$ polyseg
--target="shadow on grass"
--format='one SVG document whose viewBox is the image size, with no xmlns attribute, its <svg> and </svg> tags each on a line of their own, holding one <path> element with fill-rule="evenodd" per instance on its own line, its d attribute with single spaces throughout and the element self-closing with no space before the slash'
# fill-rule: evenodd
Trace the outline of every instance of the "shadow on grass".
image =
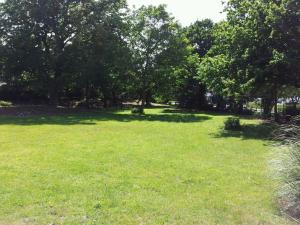
<svg viewBox="0 0 300 225">
<path fill-rule="evenodd" d="M 117 114 L 114 112 L 99 112 L 97 113 L 84 113 L 71 115 L 49 116 L 39 116 L 37 115 L 25 117 L 18 117 L 6 116 L 0 117 L 0 125 L 6 125 L 10 124 L 15 125 L 41 125 L 45 124 L 62 125 L 94 125 L 100 121 L 116 121 L 121 122 L 144 121 L 153 121 L 175 123 L 192 123 L 205 121 L 213 118 L 209 116 L 183 115 L 174 115 L 152 114 L 141 115 L 123 114 Z"/>
<path fill-rule="evenodd" d="M 261 123 L 263 124 L 248 124 L 242 125 L 242 130 L 240 131 L 229 131 L 222 129 L 221 129 L 219 133 L 212 135 L 216 138 L 228 138 L 233 137 L 245 139 L 252 139 L 267 140 L 271 140 L 272 134 L 272 133 L 276 127 L 275 125 L 271 124 Z"/>
<path fill-rule="evenodd" d="M 232 115 L 232 113 L 224 112 L 216 112 L 212 111 L 198 110 L 187 109 L 175 108 L 167 108 L 162 111 L 162 113 L 167 114 L 206 114 L 210 116 L 227 116 Z M 249 118 L 251 118 L 250 116 Z"/>
<path fill-rule="evenodd" d="M 191 114 L 196 113 L 199 111 L 191 110 L 184 109 L 174 108 L 167 108 L 163 110 L 162 113 L 169 114 Z"/>
<path fill-rule="evenodd" d="M 192 110 L 188 109 L 172 108 L 166 108 L 166 109 L 162 111 L 162 113 L 169 114 L 206 114 L 210 116 L 231 116 L 236 116 L 240 118 L 241 119 L 254 120 L 261 119 L 261 116 L 257 115 L 243 115 L 235 114 L 228 112 L 207 111 L 203 110 Z"/>
</svg>

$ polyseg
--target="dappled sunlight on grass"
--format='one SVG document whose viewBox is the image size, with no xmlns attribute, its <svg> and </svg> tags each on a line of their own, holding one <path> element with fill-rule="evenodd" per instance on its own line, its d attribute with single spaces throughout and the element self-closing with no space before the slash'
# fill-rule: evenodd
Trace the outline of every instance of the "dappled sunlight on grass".
<svg viewBox="0 0 300 225">
<path fill-rule="evenodd" d="M 263 138 L 255 137 L 255 133 L 261 131 L 256 127 L 257 121 L 247 121 L 247 136 L 241 132 L 235 138 L 233 134 L 217 137 L 211 134 L 218 134 L 226 116 L 217 116 L 201 113 L 162 113 L 163 109 L 146 109 L 146 115 L 142 116 L 131 115 L 129 111 L 111 111 L 55 116 L 36 116 L 20 118 L 0 116 L 0 204 L 0 224 L 65 224 L 69 225 L 84 224 L 230 224 L 290 224 L 278 215 L 274 202 L 274 185 L 267 175 L 267 163 L 270 150 Z"/>
<path fill-rule="evenodd" d="M 172 114 L 174 115 L 162 114 L 153 114 L 153 113 L 142 115 L 133 115 L 126 111 L 126 113 L 116 112 L 101 112 L 100 112 L 88 115 L 89 114 L 85 114 L 58 116 L 39 116 L 15 117 L 3 117 L 0 121 L 0 125 L 12 124 L 19 125 L 39 125 L 46 124 L 69 125 L 93 125 L 97 123 L 95 122 L 106 121 L 128 122 L 137 121 L 151 121 L 175 123 L 192 123 L 199 122 L 211 119 L 211 116 L 198 115 Z"/>
<path fill-rule="evenodd" d="M 215 137 L 218 138 L 224 138 L 233 137 L 245 139 L 255 139 L 266 140 L 270 140 L 272 132 L 275 128 L 275 125 L 259 123 L 254 123 L 256 124 L 244 124 L 242 125 L 242 129 L 239 131 L 235 131 L 223 130 L 225 129 L 221 128 L 218 133 L 212 135 Z"/>
</svg>

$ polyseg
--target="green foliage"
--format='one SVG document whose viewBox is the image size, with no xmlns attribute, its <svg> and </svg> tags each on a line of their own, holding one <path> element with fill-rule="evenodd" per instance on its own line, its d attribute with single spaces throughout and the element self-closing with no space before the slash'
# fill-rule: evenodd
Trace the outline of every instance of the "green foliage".
<svg viewBox="0 0 300 225">
<path fill-rule="evenodd" d="M 282 154 L 280 154 L 279 161 L 276 169 L 279 173 L 282 185 L 280 191 L 281 206 L 285 212 L 289 213 L 292 216 L 299 219 L 300 211 L 300 140 L 300 118 L 296 116 L 291 122 L 280 127 L 274 134 L 275 139 L 280 141 L 281 145 L 282 143 L 281 150 Z"/>
<path fill-rule="evenodd" d="M 45 99 L 49 98 L 53 104 L 57 104 L 61 97 L 74 96 L 87 99 L 97 96 L 110 96 L 112 89 L 121 93 L 118 81 L 123 79 L 120 74 L 124 74 L 124 65 L 129 65 L 121 60 L 128 56 L 124 50 L 126 31 L 126 21 L 122 12 L 126 7 L 126 2 L 122 0 L 104 1 L 106 0 L 96 1 L 92 0 L 84 1 L 73 0 L 69 1 L 42 1 L 24 0 L 14 1 L 6 1 L 0 5 L 2 50 L 1 61 L 4 69 L 2 74 L 3 80 L 7 82 L 13 93 L 16 89 L 26 93 L 29 89 L 34 95 L 42 95 Z"/>
<path fill-rule="evenodd" d="M 200 79 L 204 81 L 207 85 L 209 89 L 214 91 L 214 93 L 224 96 L 234 96 L 236 92 L 233 88 L 234 85 L 238 86 L 239 85 L 235 84 L 235 80 L 227 76 L 229 72 L 230 61 L 227 57 L 226 55 L 217 55 L 219 56 L 212 57 L 208 57 L 204 58 L 200 65 L 199 69 Z"/>
<path fill-rule="evenodd" d="M 211 48 L 213 44 L 214 39 L 213 36 L 214 23 L 210 19 L 206 19 L 201 21 L 196 21 L 194 24 L 190 25 L 187 29 L 187 36 L 194 49 L 194 52 L 198 54 L 200 57 L 204 57 Z"/>
<path fill-rule="evenodd" d="M 154 95 L 161 95 L 164 97 L 170 93 L 169 89 L 172 85 L 173 79 L 171 75 L 173 74 L 177 67 L 181 65 L 185 58 L 189 53 L 187 47 L 188 45 L 181 28 L 167 12 L 164 5 L 156 6 L 143 7 L 133 12 L 131 23 L 130 38 L 129 45 L 132 53 L 134 77 L 130 80 L 134 83 L 135 90 L 134 91 L 143 104 L 149 103 Z"/>
<path fill-rule="evenodd" d="M 206 103 L 205 95 L 206 93 L 206 87 L 198 78 L 198 72 L 197 70 L 199 65 L 200 59 L 197 54 L 192 54 L 187 58 L 184 66 L 177 69 L 174 73 L 176 82 L 174 86 L 174 96 L 179 102 L 181 107 L 188 108 L 200 109 L 205 107 Z"/>
<path fill-rule="evenodd" d="M 300 70 L 299 64 L 294 60 L 299 57 L 300 51 L 299 30 L 297 27 L 297 21 L 299 21 L 299 2 L 292 0 L 269 1 L 259 0 L 250 1 L 246 0 L 229 0 L 226 8 L 227 16 L 227 20 L 216 25 L 214 31 L 214 42 L 213 46 L 205 58 L 201 63 L 199 71 L 200 76 L 207 84 L 209 88 L 218 94 L 229 98 L 233 98 L 237 100 L 249 97 L 259 97 L 264 98 L 264 110 L 265 114 L 270 114 L 272 107 L 275 103 L 281 91 L 288 86 L 299 87 L 300 83 L 298 74 Z"/>
<path fill-rule="evenodd" d="M 256 101 L 251 101 L 247 103 L 247 108 L 251 109 L 252 110 L 256 110 L 261 108 L 261 104 L 260 101 L 254 100 Z"/>
<path fill-rule="evenodd" d="M 224 122 L 224 129 L 227 130 L 241 130 L 240 118 L 239 120 L 239 118 L 231 117 L 229 118 L 227 118 Z"/>
<path fill-rule="evenodd" d="M 206 94 L 207 90 L 204 80 L 201 77 L 199 80 L 199 72 L 198 68 L 201 61 L 204 56 L 205 56 L 212 46 L 213 42 L 213 36 L 212 36 L 214 24 L 211 20 L 205 19 L 207 20 L 198 21 L 186 28 L 186 35 L 189 41 L 190 45 L 190 54 L 186 59 L 184 65 L 178 68 L 175 72 L 176 78 L 175 76 L 176 82 L 174 90 L 175 92 L 174 97 L 180 102 L 180 106 L 186 108 L 205 109 L 207 105 L 205 94 Z"/>
<path fill-rule="evenodd" d="M 37 99 L 55 104 L 66 101 L 85 101 L 88 107 L 90 101 L 101 100 L 104 106 L 119 105 L 121 101 L 134 99 L 149 105 L 153 99 L 162 99 L 166 101 L 178 100 L 183 107 L 203 109 L 206 105 L 205 95 L 208 89 L 216 97 L 233 105 L 240 105 L 250 98 L 262 98 L 263 108 L 266 115 L 270 115 L 273 107 L 279 97 L 294 97 L 298 95 L 300 83 L 299 76 L 300 66 L 298 62 L 300 57 L 299 24 L 299 2 L 295 0 L 268 1 L 264 0 L 229 0 L 226 5 L 227 20 L 215 24 L 209 19 L 198 21 L 183 29 L 167 11 L 165 5 L 142 7 L 132 11 L 128 9 L 125 0 L 51 0 L 47 1 L 25 0 L 12 0 L 0 2 L 0 81 L 8 84 L 1 90 L 0 95 L 4 92 L 9 98 L 23 98 L 33 101 Z"/>
</svg>

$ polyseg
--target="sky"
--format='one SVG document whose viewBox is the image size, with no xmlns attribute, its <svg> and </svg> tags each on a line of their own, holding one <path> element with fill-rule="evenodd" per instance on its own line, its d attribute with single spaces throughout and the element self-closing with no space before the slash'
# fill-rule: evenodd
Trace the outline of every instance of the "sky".
<svg viewBox="0 0 300 225">
<path fill-rule="evenodd" d="M 166 4 L 168 10 L 182 25 L 187 26 L 196 21 L 197 19 L 200 20 L 208 18 L 212 19 L 214 22 L 218 22 L 226 18 L 226 13 L 221 13 L 224 7 L 222 4 L 222 0 L 127 0 L 131 9 L 135 5 L 137 8 L 143 5 L 153 5 Z"/>
</svg>

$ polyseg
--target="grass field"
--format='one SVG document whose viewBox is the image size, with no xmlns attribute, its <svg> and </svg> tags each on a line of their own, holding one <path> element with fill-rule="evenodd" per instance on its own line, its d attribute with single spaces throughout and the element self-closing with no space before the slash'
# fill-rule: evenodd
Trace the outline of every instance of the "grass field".
<svg viewBox="0 0 300 225">
<path fill-rule="evenodd" d="M 226 116 L 207 114 L 191 114 L 169 109 L 148 109 L 145 116 L 133 116 L 127 111 L 95 113 L 65 116 L 36 116 L 20 118 L 0 116 L 0 225 L 15 224 L 66 224 L 70 225 L 85 224 L 146 224 L 210 225 L 215 224 L 233 225 L 238 224 L 254 225 L 263 224 L 292 224 L 280 216 L 276 208 L 275 183 L 269 176 L 268 163 L 272 150 L 266 139 L 270 127 L 260 125 L 257 120 L 243 120 L 243 124 L 247 124 L 242 132 L 225 133 L 221 131 Z"/>
</svg>

